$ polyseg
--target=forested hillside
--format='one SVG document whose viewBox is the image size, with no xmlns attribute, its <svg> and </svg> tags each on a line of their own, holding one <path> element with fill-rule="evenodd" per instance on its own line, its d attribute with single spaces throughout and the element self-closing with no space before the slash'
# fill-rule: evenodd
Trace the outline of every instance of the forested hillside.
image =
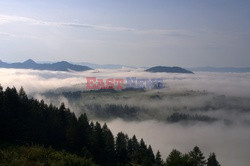
<svg viewBox="0 0 250 166">
<path fill-rule="evenodd" d="M 39 101 L 32 98 L 28 98 L 22 87 L 18 92 L 15 87 L 11 88 L 7 87 L 4 91 L 0 85 L 0 131 L 1 135 L 0 140 L 2 147 L 11 144 L 12 146 L 33 145 L 37 145 L 58 150 L 63 150 L 69 153 L 82 157 L 84 163 L 86 158 L 91 159 L 97 164 L 110 166 L 115 165 L 161 165 L 174 166 L 185 165 L 200 166 L 205 165 L 207 161 L 198 147 L 195 147 L 189 154 L 182 154 L 174 149 L 165 162 L 163 162 L 159 151 L 155 156 L 150 145 L 148 147 L 142 139 L 138 141 L 135 135 L 131 139 L 125 134 L 121 132 L 117 134 L 116 139 L 106 124 L 102 125 L 97 122 L 89 122 L 87 115 L 83 114 L 78 117 L 68 109 L 63 104 L 58 108 L 51 104 L 49 105 L 45 104 L 44 101 Z M 3 162 L 10 151 L 1 148 L 0 159 Z M 212 159 L 208 160 L 216 161 L 215 154 Z M 50 150 L 45 150 L 44 153 L 46 153 Z M 12 153 L 15 154 L 17 150 Z M 73 165 L 72 163 L 67 165 Z"/>
</svg>

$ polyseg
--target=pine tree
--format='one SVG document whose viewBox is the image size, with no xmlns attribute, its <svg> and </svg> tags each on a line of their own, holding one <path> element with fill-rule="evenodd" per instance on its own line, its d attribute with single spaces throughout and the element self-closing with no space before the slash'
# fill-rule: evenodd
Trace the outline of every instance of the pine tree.
<svg viewBox="0 0 250 166">
<path fill-rule="evenodd" d="M 3 104 L 4 100 L 3 102 L 3 97 L 4 91 L 3 93 L 3 88 L 0 83 L 0 118 L 4 116 L 2 115 L 1 117 L 1 113 L 3 113 Z M 1 122 L 0 121 L 0 123 L 1 123 Z"/>
<path fill-rule="evenodd" d="M 190 152 L 189 151 L 190 162 L 195 166 L 204 166 L 206 163 L 205 157 L 204 157 L 202 152 L 201 151 L 198 146 L 195 146 L 193 150 Z"/>
<path fill-rule="evenodd" d="M 166 160 L 166 165 L 169 166 L 181 166 L 183 165 L 182 160 L 182 153 L 175 149 L 169 154 L 169 155 Z"/>
<path fill-rule="evenodd" d="M 105 143 L 104 147 L 105 159 L 103 165 L 106 165 L 111 166 L 116 165 L 115 156 L 116 158 L 115 154 L 114 139 L 114 137 L 112 133 L 107 126 L 106 123 L 103 126 L 103 130 L 102 128 L 104 139 L 104 143 Z"/>
<path fill-rule="evenodd" d="M 59 116 L 58 117 L 58 125 L 57 123 L 58 129 L 57 134 L 58 134 L 57 136 L 58 148 L 62 148 L 67 146 L 67 140 L 66 135 L 68 124 L 66 109 L 64 103 L 61 103 L 61 104 L 58 111 Z"/>
<path fill-rule="evenodd" d="M 105 146 L 105 142 L 103 134 L 103 131 L 101 126 L 99 122 L 96 122 L 94 128 L 93 133 L 92 131 L 91 143 L 92 147 L 91 145 L 91 153 L 93 154 L 95 161 L 99 164 L 104 163 L 105 158 L 104 155 L 105 157 L 105 152 L 104 150 Z"/>
<path fill-rule="evenodd" d="M 28 100 L 27 94 L 26 93 L 23 88 L 22 86 L 19 91 L 19 97 L 24 100 Z"/>
<path fill-rule="evenodd" d="M 155 163 L 155 157 L 151 146 L 150 144 L 147 150 L 147 156 L 149 160 L 149 162 L 152 166 L 153 163 Z"/>
<path fill-rule="evenodd" d="M 4 91 L 3 93 L 3 88 L 0 83 L 0 99 L 2 103 L 3 101 L 2 102 L 3 96 Z"/>
<path fill-rule="evenodd" d="M 71 116 L 70 120 L 69 121 L 69 126 L 67 127 L 66 134 L 67 141 L 68 145 L 67 146 L 70 151 L 75 152 L 79 152 L 79 145 L 77 144 L 78 142 L 77 127 L 78 123 L 77 125 L 77 119 L 74 113 Z"/>
<path fill-rule="evenodd" d="M 193 164 L 191 159 L 190 158 L 189 154 L 183 154 L 182 157 L 182 161 L 183 165 L 188 166 L 194 166 L 194 164 Z"/>
<path fill-rule="evenodd" d="M 158 150 L 156 154 L 155 161 L 156 166 L 162 166 L 163 165 L 163 161 L 161 157 L 160 151 Z"/>
<path fill-rule="evenodd" d="M 92 134 L 91 131 L 92 131 L 90 126 L 89 123 L 86 113 L 82 114 L 81 114 L 78 119 L 77 131 L 78 139 L 78 144 L 82 151 L 83 146 L 84 147 L 85 147 L 89 149 L 90 149 L 90 143 L 89 145 L 91 134 Z M 86 151 L 87 150 L 83 151 L 86 152 Z"/>
<path fill-rule="evenodd" d="M 147 147 L 143 139 L 141 139 L 139 145 L 139 153 L 138 151 L 139 155 L 138 158 L 139 156 L 139 164 L 143 164 L 145 157 L 147 153 Z"/>
<path fill-rule="evenodd" d="M 121 132 L 120 131 L 117 135 L 116 140 L 116 145 L 115 143 L 116 149 L 117 163 L 121 165 L 125 165 L 129 161 L 127 148 L 128 136 Z"/>
<path fill-rule="evenodd" d="M 5 114 L 3 106 L 4 101 L 3 100 L 3 88 L 0 83 L 0 127 L 1 125 L 0 130 L 1 135 L 4 135 L 5 134 L 5 130 L 4 126 L 6 126 L 4 122 L 5 122 L 5 118 L 4 120 Z M 0 140 L 2 140 L 2 137 L 0 137 Z"/>
<path fill-rule="evenodd" d="M 211 153 L 209 156 L 207 163 L 207 166 L 220 166 L 219 162 L 217 161 L 215 153 Z"/>
<path fill-rule="evenodd" d="M 22 134 L 22 125 L 20 120 L 16 120 L 19 119 L 17 118 L 22 116 L 22 114 L 20 110 L 21 108 L 20 103 L 21 105 L 20 100 L 17 91 L 15 87 L 11 88 L 7 87 L 4 93 L 3 94 L 3 103 L 4 101 L 3 107 L 5 115 L 4 126 L 6 126 L 5 131 L 6 140 L 14 141 L 17 143 L 21 142 L 20 141 L 20 138 Z"/>
<path fill-rule="evenodd" d="M 139 144 L 135 135 L 134 134 L 132 138 L 128 140 L 128 150 L 129 160 L 133 163 L 137 164 L 140 162 L 138 161 L 139 155 Z"/>
</svg>

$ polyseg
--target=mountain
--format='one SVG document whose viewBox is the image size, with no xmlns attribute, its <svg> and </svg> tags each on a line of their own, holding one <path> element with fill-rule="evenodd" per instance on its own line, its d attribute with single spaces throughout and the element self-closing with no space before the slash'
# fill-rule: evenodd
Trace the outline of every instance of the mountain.
<svg viewBox="0 0 250 166">
<path fill-rule="evenodd" d="M 28 61 L 22 62 L 25 64 L 36 64 L 36 62 L 31 59 L 26 60 Z"/>
<path fill-rule="evenodd" d="M 6 66 L 8 64 L 0 60 L 0 66 Z"/>
<path fill-rule="evenodd" d="M 53 63 L 43 63 L 41 64 L 37 63 L 31 59 L 28 60 L 21 63 L 20 62 L 16 63 L 8 63 L 2 62 L 0 59 L 0 68 L 7 68 L 24 69 L 29 69 L 42 70 L 59 71 L 71 71 L 69 70 L 78 71 L 82 71 L 91 70 L 91 68 L 87 66 L 78 65 L 72 64 L 68 62 L 64 61 Z"/>
<path fill-rule="evenodd" d="M 204 72 L 230 72 L 239 73 L 246 72 L 250 72 L 250 67 L 239 68 L 233 67 L 195 67 L 191 68 L 187 68 L 193 71 Z"/>
<path fill-rule="evenodd" d="M 193 72 L 182 68 L 180 67 L 176 67 L 175 65 L 175 67 L 159 66 L 154 66 L 156 67 L 152 67 L 144 71 L 151 72 L 160 72 L 175 73 L 184 73 L 193 74 Z"/>
</svg>

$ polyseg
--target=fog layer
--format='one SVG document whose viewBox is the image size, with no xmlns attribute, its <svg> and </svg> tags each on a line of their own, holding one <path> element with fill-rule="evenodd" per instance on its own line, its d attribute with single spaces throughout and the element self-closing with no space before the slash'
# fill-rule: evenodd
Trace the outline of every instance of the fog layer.
<svg viewBox="0 0 250 166">
<path fill-rule="evenodd" d="M 92 71 L 80 72 L 63 72 L 9 69 L 0 69 L 0 83 L 5 89 L 7 86 L 19 88 L 23 86 L 29 96 L 44 100 L 48 103 L 52 102 L 53 104 L 58 105 L 62 102 L 78 115 L 84 112 L 91 114 L 91 120 L 99 120 L 106 121 L 113 132 L 123 131 L 127 133 L 131 136 L 134 134 L 139 138 L 144 138 L 147 144 L 151 144 L 155 151 L 159 149 L 161 151 L 163 158 L 166 158 L 170 151 L 174 148 L 184 152 L 188 152 L 197 144 L 207 156 L 211 152 L 215 152 L 219 161 L 222 165 L 233 166 L 245 166 L 250 162 L 249 158 L 250 150 L 250 132 L 249 128 L 250 124 L 250 73 L 209 73 L 201 72 L 193 74 L 148 73 L 143 71 L 143 69 L 127 69 L 112 70 L 98 69 Z M 86 81 L 86 77 L 95 77 L 104 79 L 111 78 L 122 78 L 131 77 L 151 79 L 152 78 L 162 78 L 164 81 L 164 88 L 159 90 L 147 90 L 140 92 L 135 91 L 111 93 L 86 93 Z M 107 119 L 101 118 L 92 112 L 87 105 L 99 104 L 103 106 L 108 104 L 119 105 L 126 105 L 130 108 L 139 108 L 140 112 L 136 115 L 136 119 L 133 114 L 125 120 L 122 116 L 119 118 L 115 116 L 111 119 Z M 166 118 L 176 112 L 186 114 L 204 116 L 214 118 L 217 120 L 207 124 L 202 121 L 198 121 L 190 123 L 170 123 L 166 121 Z M 75 98 L 70 97 L 63 94 L 80 91 L 79 97 Z"/>
</svg>

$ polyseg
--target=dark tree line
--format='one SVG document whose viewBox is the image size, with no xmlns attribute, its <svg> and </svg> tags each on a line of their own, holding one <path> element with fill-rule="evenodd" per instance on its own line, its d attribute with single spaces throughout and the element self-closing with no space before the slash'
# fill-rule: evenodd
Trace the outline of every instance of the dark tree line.
<svg viewBox="0 0 250 166">
<path fill-rule="evenodd" d="M 164 165 L 171 166 L 171 163 L 189 161 L 187 162 L 193 166 L 198 166 L 206 164 L 210 166 L 217 166 L 218 164 L 214 153 L 210 155 L 208 162 L 204 159 L 199 150 L 195 149 L 187 155 L 183 155 L 177 151 L 173 151 L 164 163 L 162 159 L 159 151 L 154 155 L 152 148 L 146 145 L 142 138 L 139 142 L 134 135 L 131 139 L 125 134 L 121 132 L 117 134 L 116 139 L 105 123 L 104 126 L 97 122 L 89 122 L 87 115 L 82 113 L 78 118 L 63 104 L 58 108 L 51 104 L 49 105 L 45 104 L 43 100 L 39 101 L 32 98 L 28 98 L 22 87 L 18 92 L 15 87 L 11 88 L 7 87 L 4 91 L 0 85 L 0 143 L 10 143 L 16 145 L 30 145 L 35 144 L 60 150 L 64 150 L 84 157 L 91 158 L 98 164 L 110 166 L 115 165 L 132 165 L 157 166 Z M 182 164 L 173 164 L 176 166 L 182 166 Z"/>
<path fill-rule="evenodd" d="M 199 148 L 200 147 L 195 146 L 193 150 L 186 154 L 182 154 L 182 153 L 175 149 L 170 153 L 166 160 L 166 166 L 220 166 L 220 164 L 218 162 L 214 153 L 211 153 L 208 159 L 206 160 L 203 154 Z"/>
<path fill-rule="evenodd" d="M 63 104 L 58 108 L 51 104 L 49 105 L 45 104 L 43 100 L 39 101 L 32 98 L 28 98 L 22 87 L 18 92 L 15 87 L 11 88 L 7 87 L 5 91 L 0 85 L 0 131 L 1 135 L 0 140 L 3 143 L 9 143 L 17 145 L 36 144 L 46 146 L 50 146 L 55 149 L 64 150 L 86 157 L 91 158 L 98 164 L 103 165 L 125 165 L 131 163 L 140 163 L 147 162 L 149 166 L 154 164 L 154 155 L 151 147 L 146 145 L 142 139 L 138 144 L 136 137 L 130 138 L 126 135 L 120 132 L 115 139 L 112 133 L 109 129 L 106 124 L 102 125 L 98 123 L 89 122 L 87 115 L 82 113 L 78 118 Z"/>
<path fill-rule="evenodd" d="M 107 119 L 118 118 L 122 118 L 126 120 L 136 120 L 140 118 L 138 116 L 141 111 L 142 113 L 142 109 L 138 107 L 125 105 L 107 104 L 103 105 L 99 104 L 86 104 L 85 106 L 89 112 L 88 111 L 89 114 L 94 116 L 95 117 Z"/>
<path fill-rule="evenodd" d="M 218 119 L 214 118 L 204 115 L 199 115 L 197 114 L 193 115 L 189 115 L 189 114 L 174 112 L 176 113 L 171 114 L 167 119 L 167 121 L 173 123 L 182 122 L 193 121 L 208 122 L 214 122 Z"/>
</svg>

